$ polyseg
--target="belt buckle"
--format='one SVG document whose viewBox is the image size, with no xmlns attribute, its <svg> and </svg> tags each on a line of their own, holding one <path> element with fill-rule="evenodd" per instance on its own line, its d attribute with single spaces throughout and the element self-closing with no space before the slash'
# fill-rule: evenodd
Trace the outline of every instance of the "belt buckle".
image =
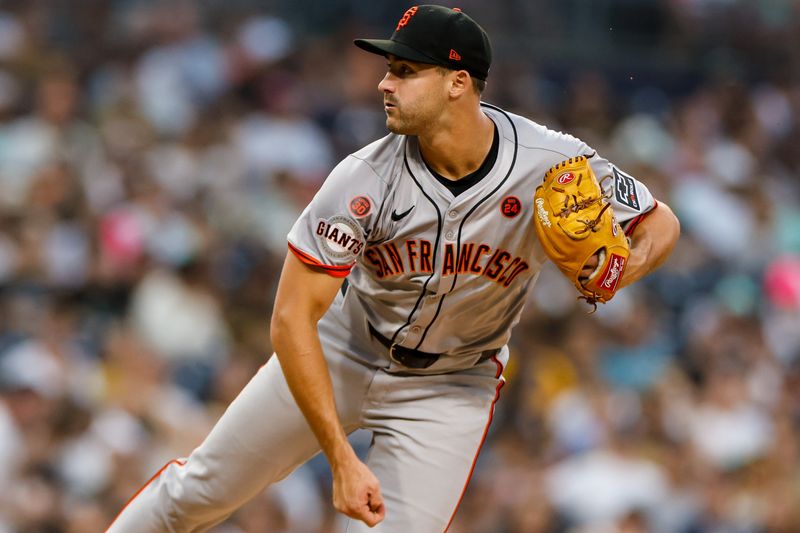
<svg viewBox="0 0 800 533">
<path fill-rule="evenodd" d="M 389 356 L 392 361 L 403 366 L 411 368 L 415 368 L 413 365 L 409 364 L 409 359 L 404 354 L 398 353 L 397 348 L 401 347 L 396 343 L 392 343 L 389 349 Z"/>
</svg>

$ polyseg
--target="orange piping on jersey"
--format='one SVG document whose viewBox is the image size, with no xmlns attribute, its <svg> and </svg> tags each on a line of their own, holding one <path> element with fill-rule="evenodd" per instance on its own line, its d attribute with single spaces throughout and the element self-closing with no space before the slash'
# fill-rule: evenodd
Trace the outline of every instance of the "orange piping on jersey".
<svg viewBox="0 0 800 533">
<path fill-rule="evenodd" d="M 160 469 L 131 497 L 109 526 L 108 529 L 110 529 L 127 507 L 154 481 L 172 464 L 176 464 L 182 468 L 187 462 L 179 459 L 175 459 L 168 462 Z"/>
<path fill-rule="evenodd" d="M 334 277 L 340 278 L 347 277 L 352 269 L 352 266 L 340 266 L 326 265 L 292 245 L 291 243 L 288 243 L 289 250 L 291 251 L 305 264 L 319 268 L 323 270 L 328 274 Z"/>
<path fill-rule="evenodd" d="M 653 208 L 629 221 L 625 230 L 625 235 L 630 236 L 638 225 L 658 207 L 658 203 L 655 199 Z"/>
<path fill-rule="evenodd" d="M 503 370 L 502 364 L 495 355 L 491 359 L 497 366 L 496 378 L 500 379 L 495 391 L 495 396 L 491 404 L 488 421 L 486 425 L 479 445 L 471 466 L 470 471 L 456 506 L 444 531 L 446 533 L 451 526 L 466 491 L 468 485 L 474 472 L 478 457 L 488 434 L 489 428 L 492 422 L 496 403 L 499 398 L 500 392 L 505 383 L 505 379 L 501 378 Z"/>
</svg>

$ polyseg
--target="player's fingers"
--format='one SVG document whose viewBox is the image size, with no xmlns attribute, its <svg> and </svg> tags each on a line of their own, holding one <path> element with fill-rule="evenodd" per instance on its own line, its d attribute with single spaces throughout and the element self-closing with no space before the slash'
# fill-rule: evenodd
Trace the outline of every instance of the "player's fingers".
<svg viewBox="0 0 800 533">
<path fill-rule="evenodd" d="M 368 504 L 370 509 L 374 514 L 379 515 L 382 519 L 385 513 L 384 501 L 379 488 L 378 490 L 370 494 L 370 498 Z"/>
<path fill-rule="evenodd" d="M 380 488 L 378 490 L 370 494 L 369 505 L 370 509 L 374 511 L 378 509 L 383 507 L 384 501 L 380 491 Z"/>
<path fill-rule="evenodd" d="M 373 527 L 379 523 L 384 519 L 381 515 L 380 517 L 376 515 L 369 515 L 371 516 L 363 520 L 366 525 L 371 528 Z"/>
<path fill-rule="evenodd" d="M 385 512 L 383 498 L 380 489 L 380 484 L 377 478 L 373 478 L 367 489 L 366 512 L 363 521 L 370 527 L 372 527 L 384 519 Z"/>
<path fill-rule="evenodd" d="M 335 509 L 351 518 L 363 521 L 371 527 L 380 522 L 383 518 L 384 514 L 382 497 L 376 498 L 372 496 L 373 492 L 366 489 L 362 496 L 351 498 L 334 498 L 334 505 Z"/>
<path fill-rule="evenodd" d="M 385 508 L 383 504 L 376 506 L 369 504 L 365 505 L 361 505 L 360 507 L 343 510 L 344 514 L 354 519 L 360 520 L 370 527 L 373 527 L 382 521 L 385 516 Z"/>
<path fill-rule="evenodd" d="M 382 503 L 380 506 L 373 510 L 372 508 L 368 509 L 366 513 L 361 518 L 364 523 L 370 527 L 373 527 L 379 523 L 384 519 L 385 515 L 385 509 Z"/>
<path fill-rule="evenodd" d="M 385 518 L 385 506 L 382 502 L 373 512 L 377 519 L 376 523 L 380 522 L 381 521 Z"/>
<path fill-rule="evenodd" d="M 356 511 L 356 516 L 352 517 L 363 521 L 368 527 L 373 527 L 382 521 L 385 516 L 385 508 L 379 486 L 377 483 L 367 490 L 366 501 L 361 504 Z"/>
<path fill-rule="evenodd" d="M 585 282 L 590 278 L 597 268 L 600 259 L 598 254 L 595 254 L 587 260 L 581 270 L 579 278 L 580 282 Z"/>
</svg>

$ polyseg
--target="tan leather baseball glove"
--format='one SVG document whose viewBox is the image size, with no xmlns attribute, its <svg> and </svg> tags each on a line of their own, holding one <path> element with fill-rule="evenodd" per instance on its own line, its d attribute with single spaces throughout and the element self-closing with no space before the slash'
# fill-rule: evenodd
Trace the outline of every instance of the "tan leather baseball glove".
<svg viewBox="0 0 800 533">
<path fill-rule="evenodd" d="M 562 162 L 548 170 L 534 196 L 535 210 L 534 223 L 536 232 L 543 248 L 548 256 L 577 288 L 585 300 L 596 306 L 597 302 L 604 303 L 613 297 L 618 287 L 630 253 L 630 245 L 622 229 L 616 220 L 606 194 L 594 174 L 585 156 L 578 156 Z M 587 279 L 582 279 L 582 269 L 594 255 L 598 255 L 598 265 Z"/>
</svg>

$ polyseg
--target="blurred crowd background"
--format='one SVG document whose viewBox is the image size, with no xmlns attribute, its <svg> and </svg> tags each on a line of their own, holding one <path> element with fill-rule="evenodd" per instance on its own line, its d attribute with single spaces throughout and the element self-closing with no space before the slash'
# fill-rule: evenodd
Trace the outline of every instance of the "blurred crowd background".
<svg viewBox="0 0 800 533">
<path fill-rule="evenodd" d="M 270 353 L 269 326 L 274 289 L 286 249 L 285 234 L 338 159 L 386 133 L 377 85 L 386 64 L 350 45 L 354 37 L 387 37 L 408 4 L 396 1 L 326 0 L 3 0 L 0 4 L 0 532 L 101 532 L 138 488 L 169 459 L 188 454 Z M 591 315 L 556 269 L 545 269 L 514 335 L 511 362 L 489 439 L 451 531 L 458 533 L 569 532 L 739 533 L 800 531 L 800 3 L 793 0 L 466 0 L 455 3 L 489 30 L 496 52 L 485 100 L 581 138 L 650 187 L 681 218 L 683 236 L 668 264 Z M 216 532 L 326 532 L 334 527 L 328 467 L 319 457 L 236 513 Z M 356 434 L 353 441 L 362 453 L 368 438 Z"/>
</svg>

